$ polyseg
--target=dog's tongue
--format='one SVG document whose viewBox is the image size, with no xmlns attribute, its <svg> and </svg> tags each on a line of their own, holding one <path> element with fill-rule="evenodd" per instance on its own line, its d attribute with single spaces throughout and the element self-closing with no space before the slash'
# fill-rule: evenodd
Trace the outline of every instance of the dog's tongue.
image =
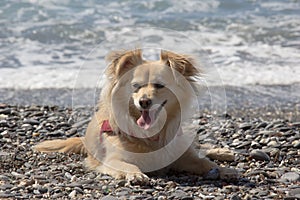
<svg viewBox="0 0 300 200">
<path fill-rule="evenodd" d="M 137 124 L 142 128 L 146 130 L 153 124 L 151 123 L 155 120 L 153 119 L 154 117 L 154 111 L 142 111 L 142 113 L 140 117 L 137 121 Z"/>
</svg>

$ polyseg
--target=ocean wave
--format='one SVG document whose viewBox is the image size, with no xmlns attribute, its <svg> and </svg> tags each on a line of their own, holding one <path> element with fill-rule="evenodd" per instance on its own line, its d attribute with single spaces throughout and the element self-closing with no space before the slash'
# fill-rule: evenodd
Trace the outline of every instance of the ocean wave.
<svg viewBox="0 0 300 200">
<path fill-rule="evenodd" d="M 57 0 L 49 1 L 28 0 L 16 1 L 3 0 L 0 4 L 0 88 L 7 88 L 80 87 L 94 87 L 106 65 L 104 61 L 105 54 L 111 50 L 140 45 L 165 48 L 184 53 L 190 53 L 210 64 L 205 68 L 213 68 L 217 76 L 216 81 L 211 84 L 240 85 L 248 85 L 265 84 L 269 85 L 298 83 L 300 75 L 300 34 L 300 5 L 298 1 L 283 2 L 279 0 L 261 1 L 243 1 L 239 0 L 221 1 L 216 0 L 210 1 L 182 1 L 160 0 L 151 1 L 141 0 L 130 1 L 122 0 L 108 1 L 110 0 L 98 1 L 94 0 L 82 1 Z M 78 77 L 73 74 L 83 73 L 90 80 L 74 83 Z M 144 35 L 138 37 L 135 32 L 139 28 L 145 28 Z"/>
</svg>

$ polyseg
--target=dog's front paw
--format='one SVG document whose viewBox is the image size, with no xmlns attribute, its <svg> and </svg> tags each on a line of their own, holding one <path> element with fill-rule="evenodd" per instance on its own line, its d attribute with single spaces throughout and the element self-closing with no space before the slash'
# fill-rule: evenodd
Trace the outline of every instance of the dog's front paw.
<svg viewBox="0 0 300 200">
<path fill-rule="evenodd" d="M 219 170 L 220 179 L 227 180 L 237 180 L 239 177 L 240 176 L 238 171 L 235 169 L 223 167 L 220 167 Z"/>
<path fill-rule="evenodd" d="M 136 173 L 128 173 L 126 176 L 126 181 L 127 179 L 130 183 L 137 184 L 148 184 L 150 179 L 149 178 L 148 176 L 142 173 L 138 173 L 140 172 Z"/>
</svg>

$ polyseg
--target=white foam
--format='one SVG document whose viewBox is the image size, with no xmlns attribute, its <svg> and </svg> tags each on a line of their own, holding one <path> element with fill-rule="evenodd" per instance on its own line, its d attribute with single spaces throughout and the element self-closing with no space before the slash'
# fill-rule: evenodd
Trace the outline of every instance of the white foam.
<svg viewBox="0 0 300 200">
<path fill-rule="evenodd" d="M 5 28 L 9 30 L 4 34 L 11 34 L 0 49 L 0 88 L 17 88 L 22 89 L 45 88 L 73 88 L 96 87 L 102 76 L 106 65 L 104 61 L 105 54 L 111 50 L 139 47 L 163 48 L 177 52 L 191 54 L 200 58 L 206 70 L 211 73 L 208 83 L 216 85 L 246 85 L 265 84 L 270 85 L 300 83 L 300 50 L 299 46 L 300 18 L 295 13 L 299 8 L 300 4 L 295 2 L 245 2 L 256 8 L 246 12 L 244 17 L 243 9 L 224 8 L 224 2 L 216 0 L 192 1 L 125 1 L 94 4 L 90 1 L 77 3 L 83 5 L 81 10 L 74 2 L 68 0 L 45 2 L 34 0 L 28 0 L 35 6 L 20 7 L 16 17 L 20 22 Z M 162 26 L 170 21 L 170 27 L 178 28 L 181 32 L 159 29 L 148 27 L 150 21 L 158 26 Z M 100 44 L 90 53 L 99 39 L 105 41 Z M 141 26 L 146 25 L 138 31 L 134 26 Z M 143 11 L 147 19 L 141 15 L 140 7 Z M 31 20 L 27 20 L 29 14 L 33 15 Z M 92 22 L 88 26 L 81 22 Z M 270 13 L 260 13 L 270 9 Z M 152 59 L 155 57 L 147 54 L 148 58 Z M 8 20 L 0 19 L 4 24 Z M 120 6 L 127 9 L 119 10 Z M 0 9 L 0 14 L 6 12 Z M 203 56 L 203 50 L 208 54 Z M 223 12 L 226 19 L 221 16 Z M 211 13 L 215 14 L 212 18 Z"/>
<path fill-rule="evenodd" d="M 240 43 L 241 39 L 236 36 L 229 37 L 225 43 L 207 41 L 203 34 L 201 40 L 194 39 L 197 41 L 202 40 L 204 44 L 211 44 L 198 49 L 208 51 L 208 57 L 204 57 L 204 63 L 210 66 L 202 66 L 213 74 L 208 83 L 215 85 L 234 85 L 238 86 L 245 85 L 265 84 L 269 85 L 280 84 L 288 84 L 299 83 L 300 79 L 300 52 L 297 48 L 283 47 L 276 45 L 272 46 L 263 44 L 241 45 L 235 45 Z M 51 64 L 51 56 L 46 53 L 42 53 L 37 57 L 31 58 L 29 53 L 19 51 L 18 57 L 26 67 L 12 68 L 4 68 L 0 69 L 0 88 L 7 88 L 31 89 L 42 88 L 94 88 L 100 80 L 106 65 L 103 58 L 108 51 L 103 49 L 101 45 L 91 55 L 79 55 L 88 59 L 83 60 L 73 56 L 64 60 L 72 63 L 67 65 Z M 187 43 L 180 46 L 181 54 L 188 50 L 196 56 L 197 48 Z M 165 36 L 161 42 L 162 46 L 179 46 L 172 38 Z M 216 33 L 210 35 L 209 39 L 218 41 L 222 41 L 223 35 Z M 30 66 L 35 60 L 43 63 L 34 66 Z M 124 44 L 133 40 L 129 37 L 124 40 Z M 240 54 L 245 54 L 245 59 L 241 58 Z M 148 46 L 155 46 L 152 42 Z M 96 55 L 101 55 L 101 59 Z M 160 46 L 158 43 L 156 47 Z"/>
</svg>

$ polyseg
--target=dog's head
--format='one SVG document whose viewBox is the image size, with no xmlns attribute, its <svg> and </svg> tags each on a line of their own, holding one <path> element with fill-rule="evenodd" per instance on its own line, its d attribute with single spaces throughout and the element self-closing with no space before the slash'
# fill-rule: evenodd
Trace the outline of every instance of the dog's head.
<svg viewBox="0 0 300 200">
<path fill-rule="evenodd" d="M 108 59 L 111 63 L 108 69 L 107 74 L 113 81 L 118 89 L 115 93 L 118 100 L 129 98 L 129 112 L 135 119 L 136 124 L 143 129 L 147 130 L 156 124 L 156 122 L 160 120 L 162 110 L 165 110 L 167 115 L 168 120 L 179 115 L 186 106 L 190 103 L 191 93 L 191 84 L 199 73 L 198 69 L 194 66 L 194 61 L 190 56 L 178 54 L 168 51 L 161 51 L 160 60 L 156 61 L 146 61 L 142 59 L 142 51 L 138 49 L 132 51 L 114 52 L 109 55 Z"/>
</svg>

